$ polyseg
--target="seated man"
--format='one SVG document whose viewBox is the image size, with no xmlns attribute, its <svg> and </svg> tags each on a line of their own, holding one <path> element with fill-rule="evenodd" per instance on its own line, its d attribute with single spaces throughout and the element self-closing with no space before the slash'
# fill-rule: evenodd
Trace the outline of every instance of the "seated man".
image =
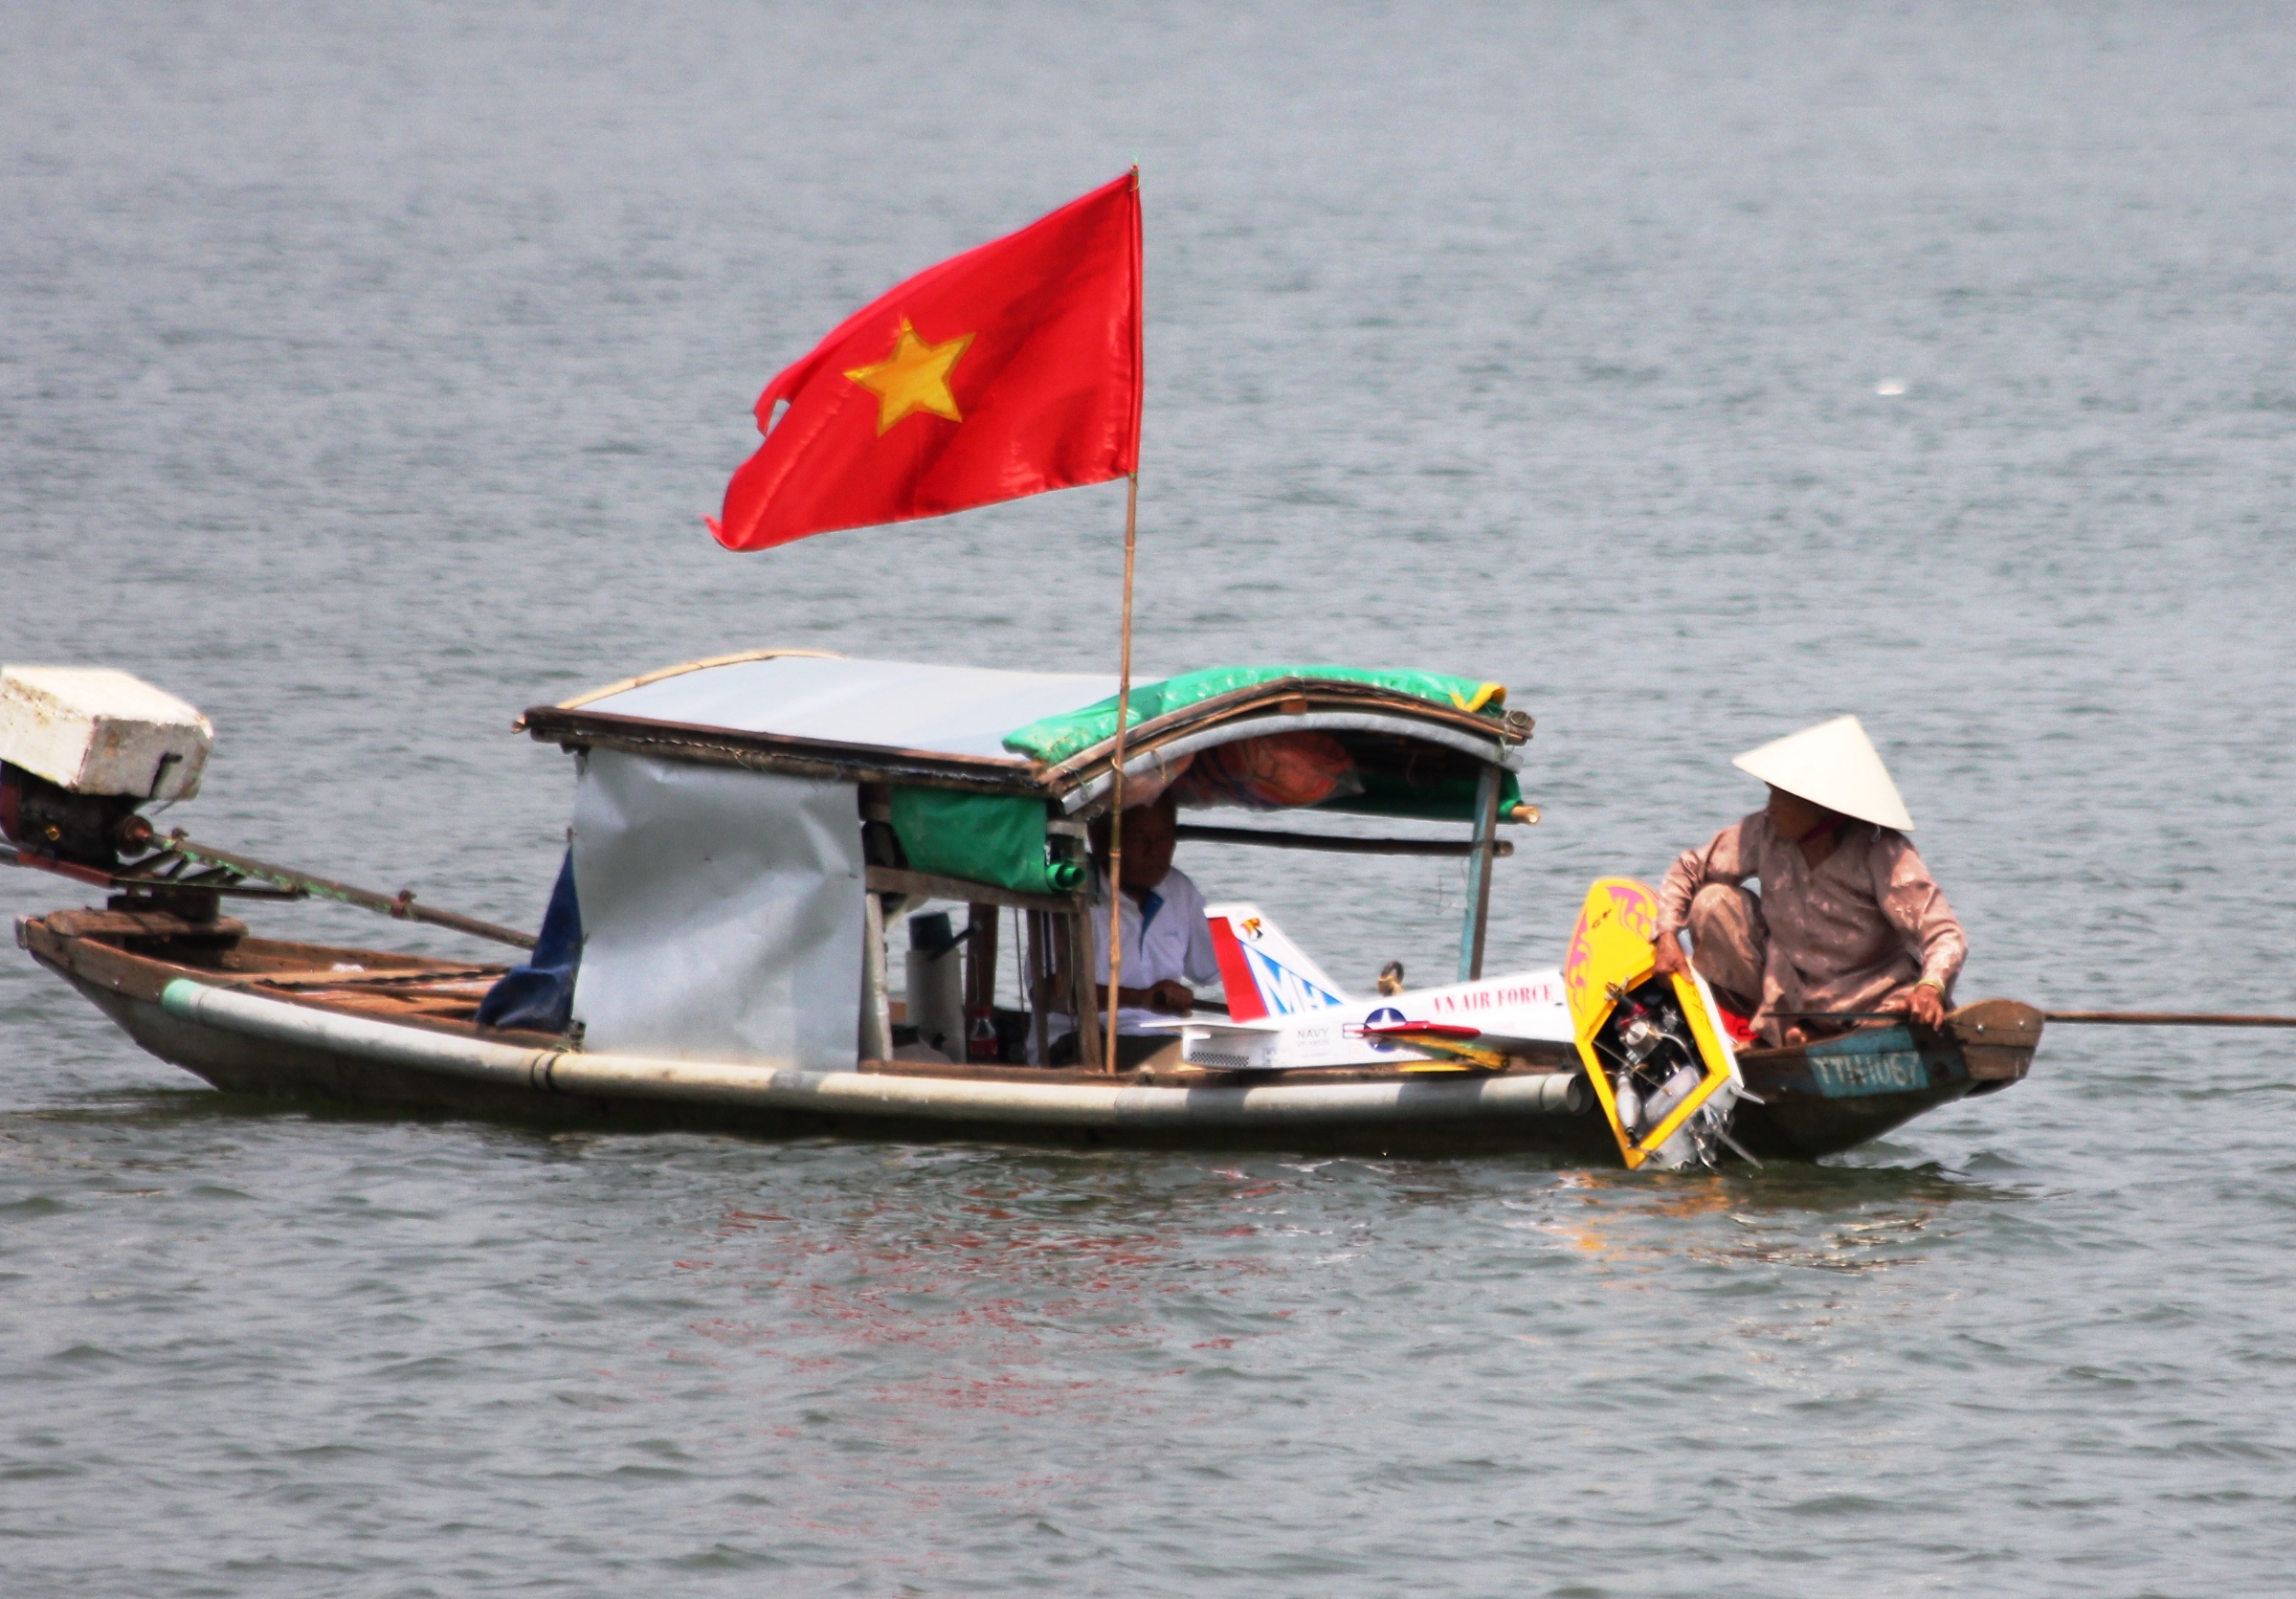
<svg viewBox="0 0 2296 1599">
<path fill-rule="evenodd" d="M 1190 984 L 1209 985 L 1220 979 L 1202 896 L 1192 880 L 1171 864 L 1176 845 L 1177 811 L 1168 795 L 1146 806 L 1126 809 L 1124 816 L 1119 905 L 1123 939 L 1118 1003 L 1118 1062 L 1121 1069 L 1134 1066 L 1173 1040 L 1172 1033 L 1146 1030 L 1141 1024 L 1162 1017 L 1190 1015 L 1195 999 Z M 1107 817 L 1093 821 L 1089 833 L 1097 875 L 1090 920 L 1097 999 L 1105 1017 L 1108 958 Z M 1074 1064 L 1074 1033 L 1070 1017 L 1053 1018 L 1055 1063 Z"/>
<path fill-rule="evenodd" d="M 1805 1013 L 1904 1011 L 1925 1026 L 1938 1024 L 1968 949 L 1963 928 L 1906 834 L 1914 826 L 1884 766 L 1854 717 L 1843 717 L 1747 752 L 1732 763 L 1771 786 L 1768 805 L 1677 858 L 1661 886 L 1656 956 L 1660 973 L 1681 972 L 1686 963 L 1678 935 L 1687 929 L 1694 944 L 1690 960 L 1726 1008 L 1748 1019 L 1768 1042 L 1793 1044 L 1856 1024 L 1805 1019 Z M 1760 896 L 1741 886 L 1758 878 Z"/>
</svg>

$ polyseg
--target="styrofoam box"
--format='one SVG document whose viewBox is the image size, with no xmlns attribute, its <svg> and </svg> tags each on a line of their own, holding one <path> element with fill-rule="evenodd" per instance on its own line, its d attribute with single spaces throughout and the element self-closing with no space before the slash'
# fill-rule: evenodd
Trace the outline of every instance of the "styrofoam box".
<svg viewBox="0 0 2296 1599">
<path fill-rule="evenodd" d="M 213 738 L 212 726 L 194 707 L 123 672 L 111 669 L 8 665 L 0 668 L 0 758 L 78 793 L 124 794 L 154 801 L 194 796 Z"/>
</svg>

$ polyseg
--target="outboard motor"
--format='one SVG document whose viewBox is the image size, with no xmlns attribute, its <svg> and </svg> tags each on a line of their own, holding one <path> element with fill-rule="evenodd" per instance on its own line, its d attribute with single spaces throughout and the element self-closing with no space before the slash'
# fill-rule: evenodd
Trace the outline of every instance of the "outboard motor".
<svg viewBox="0 0 2296 1599">
<path fill-rule="evenodd" d="M 1614 1094 L 1625 1130 L 1638 1138 L 1663 1121 L 1705 1078 L 1700 1059 L 1669 983 L 1655 979 L 1631 991 L 1614 988 L 1615 1009 L 1598 1038 L 1597 1051 L 1617 1060 L 1612 1075 Z"/>
<path fill-rule="evenodd" d="M 0 668 L 0 833 L 25 854 L 106 872 L 119 866 L 123 847 L 137 854 L 136 841 L 123 836 L 142 805 L 193 797 L 214 736 L 212 725 L 195 708 L 123 672 L 109 669 L 11 666 Z"/>
</svg>

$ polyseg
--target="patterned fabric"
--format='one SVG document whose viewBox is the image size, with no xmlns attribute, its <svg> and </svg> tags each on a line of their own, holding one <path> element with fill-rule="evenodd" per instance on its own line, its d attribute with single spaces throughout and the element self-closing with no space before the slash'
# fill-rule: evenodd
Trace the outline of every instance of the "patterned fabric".
<svg viewBox="0 0 2296 1599">
<path fill-rule="evenodd" d="M 1770 940 L 1758 894 L 1745 888 L 1714 881 L 1697 890 L 1685 921 L 1692 939 L 1694 967 L 1709 982 L 1723 1003 L 1750 1019 L 1759 1009 Z"/>
<path fill-rule="evenodd" d="M 1854 821 L 1844 828 L 1833 854 L 1812 870 L 1797 845 L 1780 836 L 1763 811 L 1720 831 L 1706 846 L 1683 853 L 1670 868 L 1660 889 L 1660 935 L 1670 938 L 1691 923 L 1692 901 L 1709 885 L 1761 884 L 1759 922 L 1768 927 L 1757 1025 L 1773 1042 L 1784 1029 L 1774 1016 L 1779 1010 L 1857 1011 L 1877 1010 L 1926 978 L 1949 989 L 1968 955 L 1965 932 L 1913 846 L 1898 832 Z"/>
</svg>

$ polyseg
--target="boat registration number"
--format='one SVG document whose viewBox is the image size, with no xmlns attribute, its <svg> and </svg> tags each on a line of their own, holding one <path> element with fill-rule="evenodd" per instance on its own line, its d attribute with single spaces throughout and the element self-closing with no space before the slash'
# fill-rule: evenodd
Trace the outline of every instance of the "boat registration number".
<svg viewBox="0 0 2296 1599">
<path fill-rule="evenodd" d="M 1929 1075 L 1926 1061 L 1917 1050 L 1869 1054 L 1847 1054 L 1810 1057 L 1809 1067 L 1821 1096 L 1835 1098 L 1923 1090 L 1929 1086 Z"/>
</svg>

